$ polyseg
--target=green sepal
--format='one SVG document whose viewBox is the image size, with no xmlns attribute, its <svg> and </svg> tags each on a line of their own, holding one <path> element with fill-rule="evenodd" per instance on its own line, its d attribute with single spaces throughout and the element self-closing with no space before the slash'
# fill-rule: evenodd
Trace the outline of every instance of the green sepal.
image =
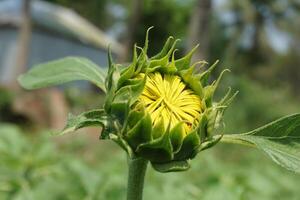
<svg viewBox="0 0 300 200">
<path fill-rule="evenodd" d="M 231 88 L 229 88 L 228 91 L 221 101 L 219 103 L 215 103 L 208 109 L 207 110 L 208 116 L 209 122 L 208 120 L 207 131 L 207 135 L 209 136 L 213 135 L 213 132 L 221 126 L 222 119 L 224 112 L 228 106 L 233 100 L 238 93 L 239 92 L 235 92 L 232 96 L 231 92 Z"/>
<path fill-rule="evenodd" d="M 155 60 L 150 60 L 149 65 L 149 69 L 153 69 L 153 68 L 157 69 L 164 68 L 167 66 L 171 55 L 175 48 L 175 46 L 178 41 L 179 40 L 175 40 L 173 44 L 165 56 L 159 59 Z M 159 66 L 159 68 L 156 67 Z"/>
<path fill-rule="evenodd" d="M 229 89 L 227 93 L 223 99 L 216 105 L 218 105 L 217 108 L 217 112 L 215 118 L 215 128 L 218 128 L 221 124 L 222 119 L 225 111 L 228 107 L 229 105 L 234 99 L 238 93 L 238 91 L 237 91 L 231 95 L 231 89 Z"/>
<path fill-rule="evenodd" d="M 109 90 L 108 92 L 107 90 L 107 95 L 105 97 L 104 106 L 103 106 L 106 113 L 111 113 L 111 104 L 114 98 L 114 95 L 115 91 L 113 90 Z"/>
<path fill-rule="evenodd" d="M 199 80 L 193 73 L 195 65 L 194 65 L 188 69 L 179 71 L 178 74 L 188 86 L 190 88 L 198 95 L 199 95 L 202 99 L 205 94 L 204 93 L 204 89 L 200 81 Z"/>
<path fill-rule="evenodd" d="M 175 154 L 174 159 L 175 160 L 183 160 L 190 159 L 194 157 L 200 144 L 201 144 L 200 139 L 198 135 L 197 130 L 194 130 L 186 136 L 183 141 L 181 148 L 179 152 Z"/>
<path fill-rule="evenodd" d="M 138 47 L 136 48 L 138 48 L 142 51 L 141 52 L 138 58 L 136 67 L 135 72 L 134 76 L 135 74 L 135 76 L 139 74 L 139 73 L 143 73 L 147 70 L 149 62 L 148 59 L 147 55 L 142 48 Z"/>
<path fill-rule="evenodd" d="M 161 51 L 156 55 L 151 58 L 151 60 L 157 60 L 163 58 L 169 51 L 169 50 L 171 47 L 173 43 L 172 43 L 174 39 L 174 37 L 170 36 L 165 43 Z"/>
<path fill-rule="evenodd" d="M 227 92 L 223 98 L 218 102 L 218 105 L 223 107 L 224 109 L 222 110 L 225 110 L 234 99 L 237 95 L 239 92 L 237 91 L 231 95 L 231 88 L 229 87 Z"/>
<path fill-rule="evenodd" d="M 203 113 L 201 113 L 199 117 L 199 121 L 197 129 L 197 132 L 199 136 L 201 142 L 205 140 L 208 134 L 207 133 L 207 128 L 208 120 L 207 113 L 205 112 Z"/>
<path fill-rule="evenodd" d="M 207 130 L 207 137 L 209 137 L 213 135 L 213 133 L 217 127 L 216 124 L 219 111 L 217 105 L 215 105 L 207 111 L 208 115 Z"/>
<path fill-rule="evenodd" d="M 176 49 L 175 49 L 172 54 L 172 58 L 170 63 L 168 65 L 160 67 L 159 70 L 160 72 L 168 74 L 174 74 L 178 71 L 177 70 L 175 63 L 175 55 Z"/>
<path fill-rule="evenodd" d="M 113 140 L 115 142 L 124 150 L 125 150 L 126 153 L 127 151 L 128 156 L 131 158 L 135 157 L 135 154 L 130 146 L 127 142 L 126 140 L 125 140 L 121 137 L 119 137 L 113 134 L 110 134 L 109 137 L 109 139 Z"/>
<path fill-rule="evenodd" d="M 213 98 L 215 92 L 225 72 L 226 72 L 230 70 L 226 69 L 222 71 L 217 80 L 212 83 L 212 84 L 205 87 L 204 90 L 204 96 L 205 104 L 207 107 L 211 107 L 212 106 Z"/>
<path fill-rule="evenodd" d="M 128 87 L 142 84 L 144 83 L 142 83 L 145 78 L 136 78 L 138 77 L 134 78 L 128 79 L 124 81 L 123 87 L 125 87 L 130 86 Z M 143 87 L 143 85 L 140 86 Z"/>
<path fill-rule="evenodd" d="M 166 132 L 163 120 L 161 120 L 153 126 L 152 132 L 151 136 L 152 134 L 152 139 L 155 139 L 153 140 L 160 138 L 164 133 L 165 135 L 165 130 Z"/>
<path fill-rule="evenodd" d="M 179 71 L 184 70 L 189 68 L 190 66 L 191 59 L 193 55 L 197 49 L 199 45 L 196 45 L 187 55 L 182 58 L 175 61 L 175 64 L 177 68 Z"/>
<path fill-rule="evenodd" d="M 132 148 L 132 149 L 136 149 L 140 144 L 148 142 L 151 140 L 152 123 L 150 115 L 147 113 L 145 113 L 144 117 L 140 119 L 139 120 L 134 127 L 127 131 L 125 138 L 128 143 Z"/>
<path fill-rule="evenodd" d="M 134 46 L 133 60 L 131 64 L 123 71 L 122 72 L 119 79 L 117 84 L 117 88 L 120 89 L 123 85 L 126 80 L 130 79 L 134 76 L 135 70 L 137 63 L 137 59 L 136 46 Z"/>
<path fill-rule="evenodd" d="M 177 153 L 179 151 L 183 141 L 185 135 L 184 130 L 184 122 L 180 122 L 177 124 L 171 129 L 170 134 L 171 143 L 173 148 L 173 153 Z"/>
<path fill-rule="evenodd" d="M 182 161 L 173 161 L 165 163 L 151 163 L 153 168 L 157 171 L 164 173 L 171 172 L 185 171 L 189 169 L 190 167 L 190 165 L 188 161 L 186 160 Z"/>
<path fill-rule="evenodd" d="M 151 142 L 140 144 L 137 149 L 137 154 L 151 161 L 151 162 L 160 163 L 167 162 L 173 159 L 172 146 L 170 139 L 169 132 L 168 130 L 162 137 L 151 141 Z"/>
<path fill-rule="evenodd" d="M 110 48 L 108 50 L 108 66 L 109 66 L 106 79 L 105 80 L 105 86 L 107 91 L 113 90 L 117 87 L 116 86 L 115 80 L 118 80 L 119 77 L 115 77 L 120 75 L 119 74 L 117 71 L 116 65 L 114 64 L 112 60 L 112 56 Z"/>
<path fill-rule="evenodd" d="M 117 69 L 115 64 L 113 64 L 112 57 L 110 49 L 109 48 L 108 57 L 108 62 L 109 66 L 106 79 L 105 80 L 105 85 L 107 92 L 107 94 L 105 98 L 104 108 L 107 113 L 110 113 L 111 111 L 111 104 L 114 98 L 115 90 L 116 90 L 116 86 L 115 79 L 118 78 L 119 75 L 115 75 L 118 74 Z"/>
<path fill-rule="evenodd" d="M 199 77 L 200 81 L 202 84 L 203 85 L 207 85 L 212 72 L 215 68 L 217 65 L 219 61 L 218 59 L 217 61 L 206 70 L 202 73 L 201 73 Z"/>
<path fill-rule="evenodd" d="M 111 114 L 112 114 L 119 119 L 119 120 L 122 125 L 125 120 L 129 111 L 130 105 L 129 99 L 131 98 L 131 93 L 130 88 L 126 87 L 123 87 L 118 91 L 114 97 L 114 98 L 110 104 L 110 110 Z"/>
<path fill-rule="evenodd" d="M 133 109 L 135 110 L 131 110 L 129 113 L 127 121 L 128 119 L 128 123 L 130 129 L 131 128 L 135 126 L 137 122 L 145 116 L 145 111 L 141 109 Z"/>
<path fill-rule="evenodd" d="M 145 40 L 144 47 L 142 48 L 136 46 L 137 49 L 138 47 L 141 51 L 141 52 L 138 57 L 134 75 L 136 76 L 137 75 L 142 72 L 145 72 L 147 68 L 148 64 L 147 61 L 148 63 L 148 58 L 147 53 L 149 40 L 148 42 L 149 31 L 154 27 L 151 27 L 147 29 Z"/>
<path fill-rule="evenodd" d="M 139 96 L 143 90 L 146 80 L 146 77 L 140 80 L 135 80 L 136 85 L 128 85 L 123 87 L 119 90 L 115 94 L 113 99 L 110 104 L 111 109 L 111 113 L 112 113 L 120 119 L 120 122 L 123 123 L 128 113 L 129 109 L 129 107 L 133 105 L 137 100 Z"/>
<path fill-rule="evenodd" d="M 149 34 L 150 30 L 154 28 L 154 26 L 152 26 L 148 28 L 146 32 L 146 35 L 144 45 L 143 50 L 145 53 L 146 54 L 147 54 L 149 41 L 148 37 L 149 39 Z"/>
<path fill-rule="evenodd" d="M 136 84 L 132 85 L 125 86 L 124 88 L 128 88 L 127 87 L 130 89 L 131 95 L 130 102 L 130 106 L 131 106 L 137 101 L 143 90 L 145 85 L 147 76 L 145 75 L 146 76 L 142 79 L 138 80 L 139 79 L 135 80 L 134 80 Z"/>
</svg>

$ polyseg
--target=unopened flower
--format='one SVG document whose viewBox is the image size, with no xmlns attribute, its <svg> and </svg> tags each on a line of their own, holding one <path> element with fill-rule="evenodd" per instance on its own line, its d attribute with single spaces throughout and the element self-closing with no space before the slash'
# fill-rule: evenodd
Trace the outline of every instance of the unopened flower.
<svg viewBox="0 0 300 200">
<path fill-rule="evenodd" d="M 134 47 L 133 62 L 119 72 L 121 66 L 114 64 L 110 57 L 108 76 L 106 80 L 106 88 L 108 92 L 104 107 L 107 117 L 107 123 L 102 134 L 102 138 L 110 138 L 116 141 L 122 147 L 126 150 L 131 157 L 141 157 L 150 161 L 155 169 L 163 172 L 185 170 L 189 168 L 189 160 L 195 157 L 201 151 L 214 145 L 219 141 L 221 137 L 212 135 L 214 131 L 218 128 L 221 123 L 223 112 L 235 95 L 230 95 L 230 90 L 220 102 L 213 102 L 213 96 L 222 76 L 223 72 L 218 79 L 210 84 L 208 82 L 212 71 L 217 63 L 213 65 L 207 70 L 200 73 L 195 70 L 197 66 L 203 67 L 207 62 L 201 61 L 191 64 L 191 58 L 196 47 L 184 57 L 179 59 L 174 59 L 175 47 L 177 40 L 169 37 L 160 53 L 149 59 L 147 55 L 148 41 L 148 32 L 145 44 L 144 49 Z M 137 55 L 138 48 L 141 54 Z"/>
<path fill-rule="evenodd" d="M 179 76 L 170 74 L 162 74 L 158 72 L 148 74 L 146 79 L 146 83 L 142 93 L 139 98 L 140 103 L 145 107 L 146 111 L 150 114 L 153 126 L 157 126 L 161 122 L 166 129 L 169 125 L 170 129 L 174 128 L 177 124 L 182 123 L 182 133 L 184 137 L 189 133 L 192 128 L 192 125 L 197 125 L 198 119 L 201 112 L 201 98 L 197 95 L 190 89 L 186 85 Z M 159 135 L 155 137 L 159 137 Z"/>
</svg>

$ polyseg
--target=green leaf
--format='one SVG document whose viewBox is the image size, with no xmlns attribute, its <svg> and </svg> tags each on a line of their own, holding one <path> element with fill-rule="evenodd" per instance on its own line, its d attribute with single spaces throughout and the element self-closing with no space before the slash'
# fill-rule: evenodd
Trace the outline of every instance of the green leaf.
<svg viewBox="0 0 300 200">
<path fill-rule="evenodd" d="M 63 135 L 77 130 L 81 128 L 93 126 L 99 126 L 103 127 L 107 122 L 106 116 L 103 110 L 101 109 L 94 109 L 96 110 L 92 110 L 79 114 L 81 115 L 75 116 L 71 114 L 70 114 L 68 118 L 67 123 L 65 127 L 62 131 L 55 134 L 56 135 Z"/>
<path fill-rule="evenodd" d="M 247 133 L 239 134 L 223 135 L 222 142 L 235 143 L 255 147 L 263 151 L 275 162 L 283 167 L 287 169 L 295 172 L 300 173 L 300 113 L 281 118 L 277 120 L 259 128 Z"/>
<path fill-rule="evenodd" d="M 165 163 L 151 163 L 154 169 L 160 172 L 164 173 L 168 172 L 185 171 L 189 169 L 190 167 L 190 165 L 188 161 L 186 160 L 182 161 L 173 161 Z"/>
<path fill-rule="evenodd" d="M 105 92 L 105 74 L 103 70 L 98 66 L 96 64 L 85 58 L 79 57 L 68 57 L 45 63 L 40 64 L 35 66 L 26 73 L 18 77 L 19 84 L 26 89 L 36 89 L 56 85 L 72 81 L 79 80 L 85 80 L 90 81 L 101 89 Z"/>
</svg>

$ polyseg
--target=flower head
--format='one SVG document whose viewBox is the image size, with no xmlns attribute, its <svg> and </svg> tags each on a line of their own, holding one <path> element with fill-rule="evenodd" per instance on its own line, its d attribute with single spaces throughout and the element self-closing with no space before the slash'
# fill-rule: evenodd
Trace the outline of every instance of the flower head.
<svg viewBox="0 0 300 200">
<path fill-rule="evenodd" d="M 197 73 L 195 69 L 199 64 L 201 68 L 207 63 L 203 61 L 191 64 L 191 58 L 197 47 L 193 49 L 185 57 L 178 59 L 174 59 L 175 47 L 178 40 L 174 40 L 173 37 L 169 37 L 160 53 L 153 57 L 148 58 L 147 54 L 148 42 L 148 31 L 144 48 L 134 47 L 133 61 L 119 72 L 119 68 L 123 66 L 114 64 L 109 55 L 109 69 L 106 81 L 106 89 L 108 92 L 104 107 L 107 117 L 107 123 L 101 137 L 115 140 L 132 157 L 142 157 L 149 160 L 155 169 L 162 172 L 185 170 L 189 168 L 189 160 L 195 157 L 201 151 L 214 145 L 219 141 L 221 137 L 213 135 L 214 131 L 220 126 L 222 117 L 224 111 L 235 95 L 231 95 L 231 90 L 228 91 L 224 98 L 217 102 L 213 102 L 213 96 L 224 72 L 224 70 L 217 80 L 209 84 L 209 77 L 217 62 L 206 70 Z M 140 48 L 140 55 L 136 52 Z"/>
<path fill-rule="evenodd" d="M 157 72 L 148 74 L 146 79 L 146 83 L 142 93 L 139 98 L 139 101 L 144 105 L 146 110 L 150 115 L 152 121 L 152 125 L 155 126 L 162 121 L 164 127 L 170 127 L 170 129 L 174 128 L 178 123 L 183 122 L 184 136 L 192 129 L 192 125 L 196 126 L 199 117 L 201 113 L 201 98 L 197 95 L 190 89 L 186 85 L 179 76 L 175 75 L 167 74 L 162 74 Z"/>
</svg>

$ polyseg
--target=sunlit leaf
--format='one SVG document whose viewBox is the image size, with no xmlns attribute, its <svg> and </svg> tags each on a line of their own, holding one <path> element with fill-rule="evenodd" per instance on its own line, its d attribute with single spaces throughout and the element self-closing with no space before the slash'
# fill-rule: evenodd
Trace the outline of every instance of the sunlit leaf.
<svg viewBox="0 0 300 200">
<path fill-rule="evenodd" d="M 86 80 L 91 82 L 97 86 L 105 92 L 105 87 L 104 83 L 105 79 L 105 73 L 101 68 L 91 61 L 85 58 L 79 57 L 67 57 L 61 59 L 37 65 L 27 72 L 19 77 L 18 80 L 22 87 L 26 89 L 36 89 L 50 86 L 57 85 L 68 82 L 78 80 Z"/>
<path fill-rule="evenodd" d="M 221 141 L 223 142 L 236 143 L 250 146 L 255 147 L 263 151 L 275 162 L 283 167 L 287 169 L 295 172 L 300 173 L 300 114 L 293 114 L 295 115 L 286 116 L 259 128 L 247 133 L 242 134 L 238 134 L 224 135 Z"/>
</svg>

